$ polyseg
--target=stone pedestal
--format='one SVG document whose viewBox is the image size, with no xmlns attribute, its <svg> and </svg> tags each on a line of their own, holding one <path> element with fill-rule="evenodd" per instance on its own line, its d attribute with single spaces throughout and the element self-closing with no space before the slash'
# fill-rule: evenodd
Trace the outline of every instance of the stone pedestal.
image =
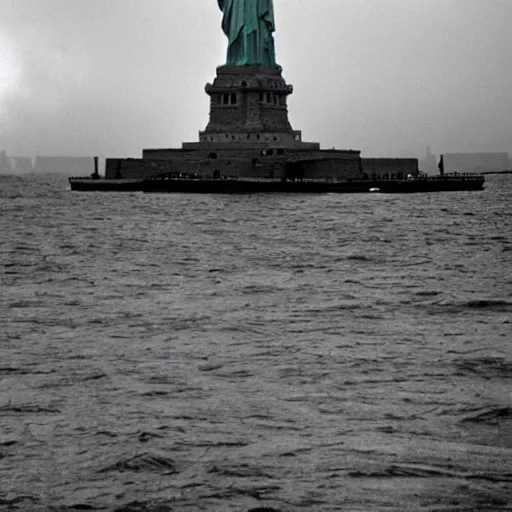
<svg viewBox="0 0 512 512">
<path fill-rule="evenodd" d="M 287 101 L 294 88 L 283 79 L 281 68 L 270 68 L 259 66 L 244 66 L 238 67 L 222 66 L 217 68 L 217 75 L 212 84 L 207 84 L 205 89 L 210 98 L 210 112 L 209 121 L 204 131 L 199 132 L 199 141 L 183 143 L 181 148 L 166 148 L 144 149 L 141 160 L 126 160 L 108 159 L 107 164 L 107 176 L 113 176 L 121 168 L 123 177 L 138 178 L 161 174 L 249 179 L 288 179 L 335 180 L 359 177 L 361 173 L 360 152 L 352 150 L 321 150 L 318 142 L 303 142 L 301 132 L 293 129 L 289 121 Z"/>
<path fill-rule="evenodd" d="M 267 68 L 259 66 L 230 67 L 223 66 L 217 69 L 217 76 L 212 84 L 207 84 L 205 89 L 210 98 L 210 120 L 205 130 L 199 133 L 199 142 L 206 144 L 257 145 L 262 144 L 277 146 L 294 147 L 302 145 L 301 132 L 293 130 L 288 119 L 287 97 L 293 92 L 293 87 L 287 84 L 282 76 L 281 68 Z"/>
<path fill-rule="evenodd" d="M 293 87 L 284 80 L 281 67 L 270 68 L 262 66 L 217 67 L 216 79 L 204 89 L 210 98 L 210 112 L 209 121 L 204 131 L 199 132 L 199 140 L 194 142 L 184 142 L 181 148 L 165 148 L 143 149 L 142 159 L 108 159 L 106 165 L 106 176 L 138 179 L 161 175 L 169 177 L 192 176 L 199 178 L 300 180 L 315 180 L 338 181 L 361 178 L 365 172 L 359 150 L 322 150 L 318 142 L 302 142 L 302 132 L 293 129 L 288 118 L 288 98 L 293 92 Z M 414 166 L 414 162 L 395 162 L 391 164 L 382 161 L 372 163 L 373 174 L 384 168 L 387 173 Z"/>
</svg>

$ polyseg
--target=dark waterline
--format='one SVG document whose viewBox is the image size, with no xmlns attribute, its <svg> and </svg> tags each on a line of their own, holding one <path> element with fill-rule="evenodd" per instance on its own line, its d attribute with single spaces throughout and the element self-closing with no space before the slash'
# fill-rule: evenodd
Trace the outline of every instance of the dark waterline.
<svg viewBox="0 0 512 512">
<path fill-rule="evenodd" d="M 0 510 L 244 511 L 264 506 L 281 511 L 471 511 L 512 509 L 512 180 L 507 176 L 488 176 L 485 191 L 404 196 L 217 196 L 71 193 L 64 178 L 56 176 L 0 177 Z"/>
</svg>

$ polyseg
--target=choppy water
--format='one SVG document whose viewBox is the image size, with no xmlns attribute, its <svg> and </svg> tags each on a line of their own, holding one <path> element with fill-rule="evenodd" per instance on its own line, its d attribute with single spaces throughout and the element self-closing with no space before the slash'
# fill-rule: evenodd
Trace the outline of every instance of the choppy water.
<svg viewBox="0 0 512 512">
<path fill-rule="evenodd" d="M 415 195 L 213 196 L 71 193 L 64 178 L 50 176 L 34 178 L 0 177 L 0 325 L 0 510 L 243 511 L 265 507 L 278 511 L 455 511 L 512 510 L 512 178 L 490 177 L 485 192 Z"/>
</svg>

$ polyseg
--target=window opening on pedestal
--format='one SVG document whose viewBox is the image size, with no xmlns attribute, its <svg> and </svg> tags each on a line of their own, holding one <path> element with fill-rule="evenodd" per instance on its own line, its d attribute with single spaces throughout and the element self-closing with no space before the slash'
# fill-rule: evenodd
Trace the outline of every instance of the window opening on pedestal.
<svg viewBox="0 0 512 512">
<path fill-rule="evenodd" d="M 228 93 L 224 93 L 223 96 L 223 102 L 222 100 L 223 105 L 228 105 L 229 103 L 229 95 Z"/>
<path fill-rule="evenodd" d="M 236 105 L 237 103 L 237 95 L 236 93 L 232 93 L 231 96 L 231 103 L 232 105 Z"/>
</svg>

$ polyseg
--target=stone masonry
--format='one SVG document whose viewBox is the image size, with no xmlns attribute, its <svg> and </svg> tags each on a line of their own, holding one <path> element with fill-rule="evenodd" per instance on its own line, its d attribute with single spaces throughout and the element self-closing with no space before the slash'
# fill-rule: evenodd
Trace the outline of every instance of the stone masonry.
<svg viewBox="0 0 512 512">
<path fill-rule="evenodd" d="M 206 85 L 205 90 L 210 98 L 210 112 L 209 121 L 204 131 L 200 131 L 198 142 L 184 142 L 180 148 L 143 149 L 142 159 L 106 159 L 106 179 L 139 179 L 162 175 L 181 176 L 186 175 L 210 178 L 285 179 L 318 179 L 334 181 L 374 176 L 381 174 L 394 175 L 417 171 L 418 164 L 411 159 L 361 159 L 360 150 L 322 150 L 317 142 L 303 142 L 301 132 L 293 129 L 288 119 L 288 99 L 294 88 L 283 79 L 281 68 L 267 68 L 259 66 L 230 67 L 220 66 L 214 81 Z M 365 173 L 365 162 L 369 168 Z"/>
</svg>

